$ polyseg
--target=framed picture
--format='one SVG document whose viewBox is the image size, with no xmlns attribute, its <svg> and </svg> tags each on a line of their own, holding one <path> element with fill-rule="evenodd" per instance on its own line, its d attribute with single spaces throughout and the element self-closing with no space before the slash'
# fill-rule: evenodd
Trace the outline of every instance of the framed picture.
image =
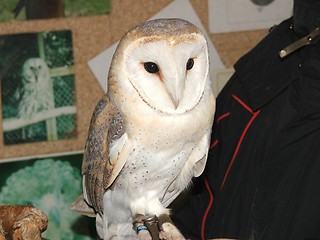
<svg viewBox="0 0 320 240">
<path fill-rule="evenodd" d="M 89 0 L 91 1 L 83 0 L 18 0 L 12 0 L 8 1 L 0 1 L 0 22 L 5 22 L 19 20 L 24 20 L 45 19 L 67 17 L 76 17 L 83 16 L 100 15 L 109 13 L 111 9 L 111 0 Z"/>
<path fill-rule="evenodd" d="M 74 61 L 73 56 L 72 35 L 71 31 L 59 31 L 5 35 L 0 36 L 1 49 L 0 60 L 1 86 L 2 116 L 2 122 L 4 145 L 23 143 L 69 139 L 77 137 L 76 120 L 75 91 Z"/>
<path fill-rule="evenodd" d="M 5 162 L 0 164 L 0 204 L 19 205 L 26 205 L 30 204 L 36 207 L 42 211 L 47 215 L 49 222 L 47 230 L 43 233 L 43 237 L 47 239 L 69 239 L 86 240 L 97 239 L 95 227 L 95 219 L 83 216 L 70 210 L 70 206 L 77 197 L 82 193 L 81 178 L 81 172 L 82 154 L 72 154 L 40 159 L 33 159 L 26 161 Z"/>
<path fill-rule="evenodd" d="M 269 28 L 292 15 L 293 4 L 293 0 L 208 0 L 209 12 L 209 29 L 211 33 L 232 32 L 259 29 L 269 29 Z"/>
</svg>

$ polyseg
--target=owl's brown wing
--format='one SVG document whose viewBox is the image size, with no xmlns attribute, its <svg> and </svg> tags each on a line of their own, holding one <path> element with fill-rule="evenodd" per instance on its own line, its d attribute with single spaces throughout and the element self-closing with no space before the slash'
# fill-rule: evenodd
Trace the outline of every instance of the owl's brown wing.
<svg viewBox="0 0 320 240">
<path fill-rule="evenodd" d="M 89 130 L 83 158 L 82 168 L 84 191 L 84 199 L 94 208 L 96 212 L 103 213 L 103 196 L 106 190 L 114 180 L 114 170 L 119 173 L 124 163 L 118 163 L 110 158 L 110 146 L 115 141 L 121 138 L 121 137 L 125 132 L 123 117 L 116 107 L 112 103 L 111 104 L 106 94 L 103 99 L 99 101 L 94 110 Z"/>
</svg>

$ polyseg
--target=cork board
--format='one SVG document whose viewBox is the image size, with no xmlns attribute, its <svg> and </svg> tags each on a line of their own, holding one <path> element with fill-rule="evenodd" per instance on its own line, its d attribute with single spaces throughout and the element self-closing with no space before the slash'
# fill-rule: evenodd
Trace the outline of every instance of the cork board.
<svg viewBox="0 0 320 240">
<path fill-rule="evenodd" d="M 19 34 L 33 32 L 64 31 L 71 31 L 72 35 L 73 54 L 74 58 L 75 94 L 76 118 L 76 125 L 77 137 L 72 139 L 65 140 L 49 141 L 7 145 L 4 142 L 2 123 L 0 125 L 0 159 L 23 158 L 27 158 L 31 156 L 47 155 L 66 152 L 74 152 L 82 151 L 86 141 L 89 124 L 94 106 L 104 93 L 87 64 L 88 61 L 120 39 L 130 28 L 148 19 L 173 1 L 171 0 L 152 1 L 134 0 L 111 0 L 111 11 L 108 15 L 80 17 L 48 19 L 46 20 L 36 20 L 9 22 L 0 24 L 0 34 Z M 266 29 L 255 31 L 238 32 L 218 34 L 210 34 L 211 39 L 226 67 L 232 67 L 236 60 L 258 43 L 266 33 Z M 208 5 L 207 1 L 201 0 L 190 0 L 191 3 L 203 24 L 208 30 Z"/>
</svg>

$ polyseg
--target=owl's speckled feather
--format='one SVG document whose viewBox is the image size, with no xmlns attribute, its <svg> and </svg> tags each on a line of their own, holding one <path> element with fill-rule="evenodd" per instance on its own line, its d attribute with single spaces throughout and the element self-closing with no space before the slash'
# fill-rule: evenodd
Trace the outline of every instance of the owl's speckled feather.
<svg viewBox="0 0 320 240">
<path fill-rule="evenodd" d="M 113 180 L 111 174 L 115 165 L 110 162 L 109 151 L 110 143 L 119 139 L 124 134 L 125 130 L 121 113 L 110 103 L 106 95 L 95 107 L 91 121 L 88 138 L 86 144 L 83 159 L 82 172 L 84 175 L 84 185 L 87 186 L 90 190 L 87 194 L 87 198 L 93 207 L 98 212 L 103 212 L 103 196 L 107 187 L 109 187 Z"/>
<path fill-rule="evenodd" d="M 136 37 L 142 37 L 155 35 L 160 36 L 166 36 L 166 37 L 175 35 L 180 35 L 194 33 L 200 33 L 200 32 L 199 28 L 198 28 L 189 22 L 181 19 L 156 19 L 154 20 L 145 22 L 138 26 L 132 31 L 131 30 L 131 34 L 137 34 L 137 36 Z M 138 32 L 140 32 L 140 36 L 138 34 Z"/>
<path fill-rule="evenodd" d="M 166 207 L 188 186 L 192 178 L 200 175 L 205 167 L 215 106 L 209 75 L 209 63 L 207 43 L 203 34 L 196 26 L 182 19 L 157 19 L 143 23 L 129 31 L 121 40 L 114 54 L 108 77 L 108 92 L 95 108 L 90 126 L 83 162 L 83 177 L 84 199 L 94 210 L 97 215 L 97 230 L 103 239 L 132 239 L 137 237 L 136 233 L 132 229 L 132 222 L 135 214 L 159 216 L 170 212 Z M 169 224 L 169 228 L 164 228 L 162 233 L 171 236 L 166 239 L 184 239 L 177 229 Z M 141 240 L 147 237 L 140 232 L 137 236 Z"/>
</svg>

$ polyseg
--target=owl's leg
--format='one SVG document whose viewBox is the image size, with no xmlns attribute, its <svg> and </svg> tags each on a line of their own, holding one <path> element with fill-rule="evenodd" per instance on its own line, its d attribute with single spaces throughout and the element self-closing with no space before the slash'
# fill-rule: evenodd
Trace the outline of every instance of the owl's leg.
<svg viewBox="0 0 320 240">
<path fill-rule="evenodd" d="M 136 231 L 137 235 L 138 238 L 134 240 L 153 240 L 152 236 L 149 231 L 149 230 L 145 225 L 145 220 L 146 216 L 142 214 L 137 214 L 134 216 L 133 223 L 133 229 Z"/>
<path fill-rule="evenodd" d="M 137 231 L 139 240 L 151 239 L 154 240 L 164 239 L 169 240 L 185 240 L 185 239 L 178 229 L 174 225 L 169 216 L 169 210 L 163 207 L 159 200 L 156 198 L 146 198 L 142 197 L 134 202 L 131 207 L 133 213 L 135 213 L 134 226 L 140 226 L 141 231 Z M 147 218 L 146 213 L 150 213 L 155 214 L 153 216 L 159 216 L 159 218 L 155 217 L 154 220 L 151 217 L 150 222 Z M 147 237 L 148 232 L 150 235 L 150 237 Z M 135 220 L 137 218 L 139 220 Z"/>
<path fill-rule="evenodd" d="M 144 224 L 144 220 L 146 216 L 146 203 L 147 201 L 145 197 L 142 197 L 137 199 L 131 203 L 131 212 L 133 216 L 133 229 L 136 231 L 137 235 L 137 239 L 134 240 L 152 240 L 152 235 L 151 237 L 150 233 Z"/>
<path fill-rule="evenodd" d="M 33 126 L 29 126 L 27 129 L 27 138 L 30 139 L 32 138 L 34 134 L 34 130 Z"/>
<path fill-rule="evenodd" d="M 181 233 L 176 227 L 173 223 L 171 219 L 168 214 L 161 214 L 158 219 L 156 216 L 147 217 L 143 215 L 138 214 L 135 218 L 134 227 L 138 234 L 138 238 L 134 240 L 147 240 L 145 239 L 152 240 L 185 240 L 184 236 Z"/>
<path fill-rule="evenodd" d="M 24 126 L 22 129 L 22 139 L 25 140 L 26 138 L 26 130 Z"/>
</svg>

